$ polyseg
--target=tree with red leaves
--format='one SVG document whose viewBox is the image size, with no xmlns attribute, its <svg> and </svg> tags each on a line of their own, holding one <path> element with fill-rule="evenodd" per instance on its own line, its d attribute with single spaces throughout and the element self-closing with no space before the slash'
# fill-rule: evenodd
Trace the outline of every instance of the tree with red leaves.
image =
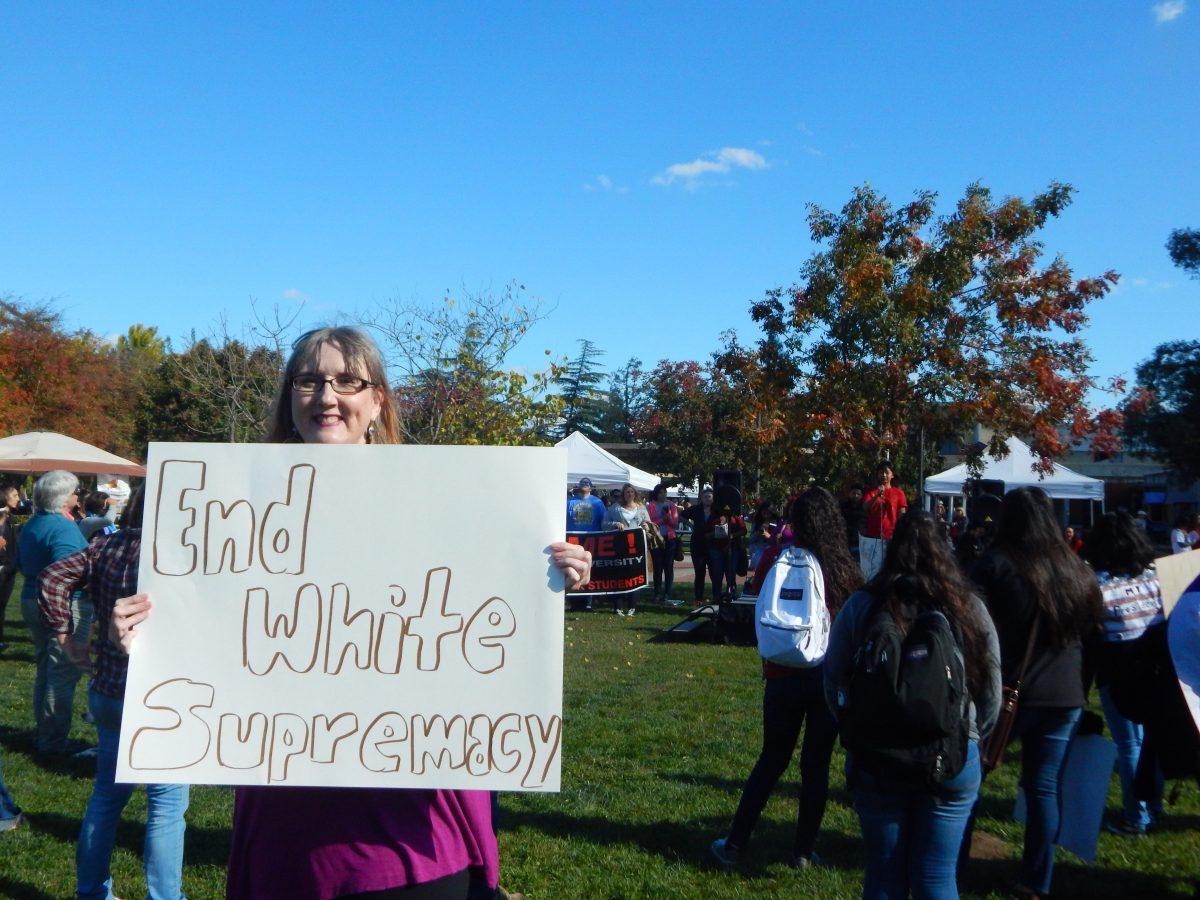
<svg viewBox="0 0 1200 900">
<path fill-rule="evenodd" d="M 930 437 L 962 435 L 977 423 L 990 427 L 997 435 L 988 449 L 994 455 L 1004 454 L 1003 435 L 1026 435 L 1045 466 L 1075 439 L 1091 433 L 1100 446 L 1111 446 L 1119 414 L 1092 415 L 1085 399 L 1095 384 L 1087 369 L 1092 357 L 1081 336 L 1090 303 L 1104 296 L 1119 279 L 1115 271 L 1077 280 L 1061 256 L 1045 262 L 1038 232 L 1069 205 L 1072 188 L 1056 183 L 1031 199 L 996 199 L 983 185 L 971 185 L 950 215 L 935 217 L 935 193 L 920 191 L 912 202 L 897 208 L 868 186 L 858 187 L 838 214 L 810 204 L 808 218 L 812 239 L 822 246 L 803 266 L 799 284 L 770 291 L 750 308 L 764 332 L 751 361 L 773 380 L 787 444 L 812 450 L 810 468 L 827 480 L 861 473 L 882 455 L 903 456 L 910 436 L 923 427 Z"/>
<path fill-rule="evenodd" d="M 119 454 L 128 454 L 135 450 L 132 440 L 133 408 L 138 399 L 128 389 L 128 380 L 111 347 L 87 330 L 69 332 L 63 327 L 60 315 L 47 305 L 30 304 L 13 298 L 0 299 L 0 435 L 42 430 L 59 432 Z"/>
</svg>

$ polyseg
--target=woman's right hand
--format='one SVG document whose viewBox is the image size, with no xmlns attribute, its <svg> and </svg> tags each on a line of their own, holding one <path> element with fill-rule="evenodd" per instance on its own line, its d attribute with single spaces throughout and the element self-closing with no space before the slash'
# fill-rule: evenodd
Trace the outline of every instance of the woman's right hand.
<svg viewBox="0 0 1200 900">
<path fill-rule="evenodd" d="M 148 594 L 141 593 L 115 601 L 109 624 L 109 640 L 128 655 L 133 641 L 137 635 L 136 626 L 147 618 L 152 605 Z"/>
</svg>

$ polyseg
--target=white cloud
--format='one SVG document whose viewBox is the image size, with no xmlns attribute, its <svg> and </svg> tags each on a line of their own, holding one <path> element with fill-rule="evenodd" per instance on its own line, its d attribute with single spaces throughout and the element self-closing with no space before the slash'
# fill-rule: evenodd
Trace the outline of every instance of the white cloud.
<svg viewBox="0 0 1200 900">
<path fill-rule="evenodd" d="M 696 187 L 699 179 L 706 175 L 728 173 L 735 168 L 751 170 L 767 169 L 768 163 L 761 154 L 747 148 L 725 147 L 715 153 L 707 154 L 690 162 L 673 164 L 651 179 L 652 184 L 667 186 L 679 181 L 690 189 Z"/>
<path fill-rule="evenodd" d="M 309 301 L 311 297 L 298 289 L 294 288 L 290 288 L 282 292 L 282 297 L 285 299 L 291 300 L 302 303 Z"/>
<path fill-rule="evenodd" d="M 1156 21 L 1160 24 L 1172 21 L 1182 15 L 1186 9 L 1186 0 L 1165 0 L 1154 5 L 1153 10 Z"/>
<path fill-rule="evenodd" d="M 616 185 L 612 178 L 604 174 L 600 174 L 592 181 L 587 182 L 583 186 L 584 190 L 589 192 L 596 191 L 614 192 L 624 194 L 629 192 L 628 187 Z"/>
</svg>

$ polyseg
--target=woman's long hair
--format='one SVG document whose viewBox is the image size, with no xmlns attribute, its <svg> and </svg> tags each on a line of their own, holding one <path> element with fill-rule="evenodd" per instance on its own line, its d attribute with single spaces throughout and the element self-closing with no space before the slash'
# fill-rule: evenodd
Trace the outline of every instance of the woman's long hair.
<svg viewBox="0 0 1200 900">
<path fill-rule="evenodd" d="M 293 419 L 291 404 L 291 380 L 316 359 L 324 345 L 330 345 L 343 355 L 347 371 L 374 383 L 380 399 L 380 413 L 369 442 L 383 444 L 402 444 L 399 429 L 399 417 L 393 393 L 389 385 L 381 353 L 375 341 L 364 331 L 349 327 L 323 327 L 306 332 L 296 340 L 281 377 L 266 440 L 272 443 L 302 443 Z"/>
<path fill-rule="evenodd" d="M 118 524 L 121 529 L 141 528 L 143 523 L 143 517 L 145 486 L 144 479 L 133 491 L 119 518 Z"/>
<path fill-rule="evenodd" d="M 863 579 L 860 567 L 849 552 L 846 542 L 846 525 L 837 501 L 830 492 L 820 487 L 813 487 L 794 499 L 789 510 L 793 545 L 810 551 L 819 561 L 823 575 L 826 605 L 834 615 L 849 597 L 862 583 Z"/>
<path fill-rule="evenodd" d="M 1090 633 L 1099 621 L 1102 603 L 1095 575 L 1063 539 L 1049 497 L 1038 488 L 1022 487 L 1007 493 L 1003 500 L 1000 520 L 995 539 L 989 551 L 1008 557 L 1032 594 L 1040 612 L 1041 632 L 1052 646 L 1061 647 Z"/>
<path fill-rule="evenodd" d="M 865 588 L 880 600 L 904 631 L 920 611 L 938 610 L 957 625 L 962 637 L 968 688 L 976 694 L 985 682 L 990 656 L 984 626 L 970 600 L 972 590 L 951 552 L 938 522 L 928 512 L 910 511 L 897 522 L 893 536 L 888 544 L 884 565 Z"/>
<path fill-rule="evenodd" d="M 756 530 L 766 524 L 769 524 L 773 516 L 771 515 L 774 511 L 774 505 L 771 501 L 765 500 L 759 503 L 754 512 L 751 521 L 751 527 Z"/>
<path fill-rule="evenodd" d="M 1137 527 L 1132 516 L 1124 512 L 1110 512 L 1103 515 L 1091 531 L 1085 544 L 1084 556 L 1096 572 L 1105 571 L 1114 575 L 1138 577 L 1153 561 L 1155 557 L 1153 548 L 1142 530 Z"/>
</svg>

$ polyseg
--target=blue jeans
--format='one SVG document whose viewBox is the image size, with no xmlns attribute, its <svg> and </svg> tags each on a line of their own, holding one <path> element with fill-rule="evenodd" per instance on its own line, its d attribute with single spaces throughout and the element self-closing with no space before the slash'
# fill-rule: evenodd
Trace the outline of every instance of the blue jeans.
<svg viewBox="0 0 1200 900">
<path fill-rule="evenodd" d="M 1124 819 L 1127 825 L 1143 830 L 1151 824 L 1154 816 L 1161 814 L 1163 786 L 1161 774 L 1157 780 L 1155 797 L 1150 805 L 1137 799 L 1134 792 L 1134 778 L 1140 757 L 1143 738 L 1143 727 L 1123 717 L 1113 701 L 1109 687 L 1101 687 L 1099 693 L 1106 722 L 1118 752 L 1117 767 L 1122 789 L 1122 799 Z"/>
<path fill-rule="evenodd" d="M 21 598 L 22 615 L 30 631 L 36 665 L 33 694 L 33 707 L 35 726 L 34 750 L 40 754 L 63 754 L 68 748 L 68 736 L 71 727 L 75 689 L 82 672 L 70 660 L 64 648 L 59 645 L 55 635 L 45 627 L 36 596 Z M 92 619 L 92 604 L 77 593 L 72 597 L 71 604 L 74 631 L 71 639 L 82 645 L 87 645 L 87 635 Z"/>
<path fill-rule="evenodd" d="M 0 825 L 4 825 L 13 821 L 21 814 L 21 810 L 5 786 L 3 778 L 2 757 L 0 757 Z"/>
<path fill-rule="evenodd" d="M 1014 723 L 1011 738 L 1021 740 L 1022 748 L 1020 785 L 1024 791 L 1027 809 L 1023 851 L 1021 884 L 1034 892 L 1043 895 L 1050 893 L 1055 851 L 1061 820 L 1061 784 L 1068 749 L 1081 713 L 1081 708 L 1020 706 Z M 972 810 L 961 862 L 966 864 L 976 812 Z"/>
<path fill-rule="evenodd" d="M 95 719 L 99 737 L 94 788 L 84 816 L 76 852 L 77 898 L 113 899 L 110 864 L 118 823 L 135 785 L 114 783 L 123 701 L 89 690 L 89 708 Z M 188 805 L 189 789 L 187 785 L 146 785 L 148 808 L 143 857 L 149 899 L 154 900 L 181 900 L 185 822 L 184 815 Z"/>
<path fill-rule="evenodd" d="M 917 900 L 953 900 L 957 897 L 956 864 L 968 818 L 977 799 L 981 780 L 981 771 L 977 743 L 970 742 L 964 769 L 954 778 L 944 782 L 937 793 L 922 788 L 898 786 L 862 772 L 852 775 L 854 804 L 860 820 L 867 857 L 863 890 L 864 900 L 902 900 L 910 894 Z"/>
</svg>

